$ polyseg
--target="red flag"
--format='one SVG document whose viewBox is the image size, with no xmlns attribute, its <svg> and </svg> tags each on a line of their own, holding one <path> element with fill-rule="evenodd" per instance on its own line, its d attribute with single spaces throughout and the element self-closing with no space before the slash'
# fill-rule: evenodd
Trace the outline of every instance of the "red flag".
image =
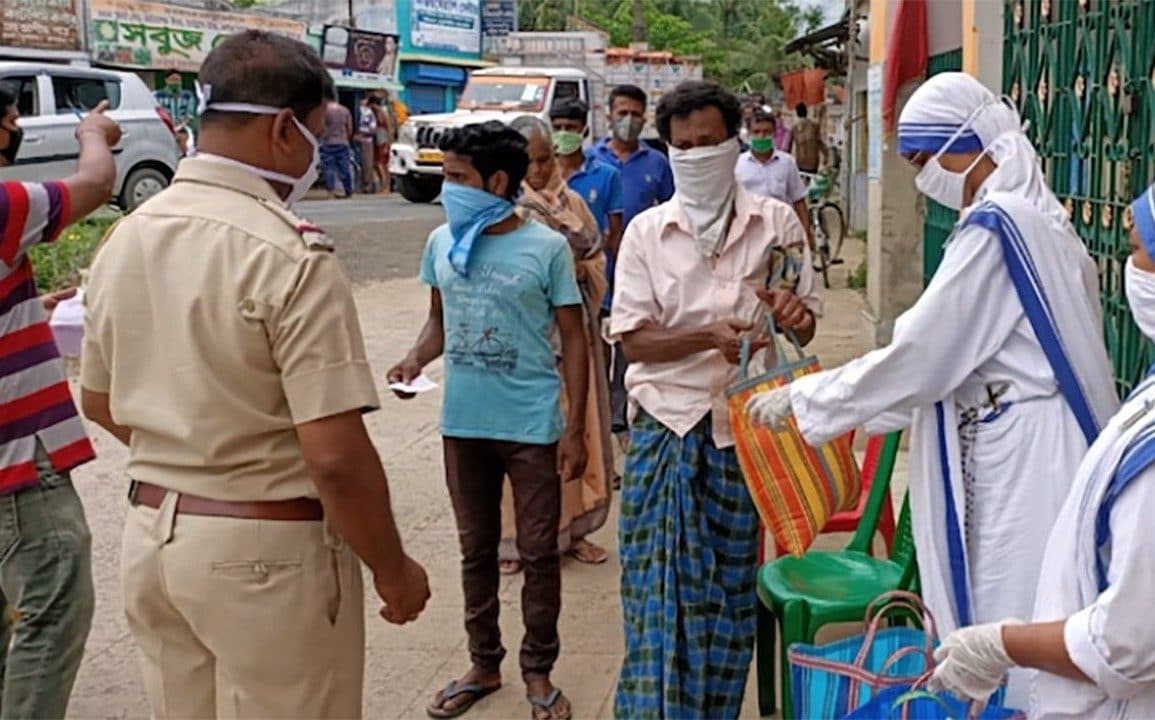
<svg viewBox="0 0 1155 720">
<path fill-rule="evenodd" d="M 896 123 L 894 110 L 899 89 L 908 82 L 926 74 L 928 62 L 927 13 L 926 0 L 900 0 L 897 11 L 887 51 L 882 110 L 887 133 L 893 131 Z"/>
</svg>

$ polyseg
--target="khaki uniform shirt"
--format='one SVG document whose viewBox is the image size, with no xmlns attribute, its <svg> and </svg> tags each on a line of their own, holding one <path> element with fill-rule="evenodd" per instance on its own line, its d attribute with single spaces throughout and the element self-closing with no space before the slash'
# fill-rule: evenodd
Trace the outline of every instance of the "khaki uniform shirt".
<svg viewBox="0 0 1155 720">
<path fill-rule="evenodd" d="M 172 186 L 117 224 L 92 265 L 86 293 L 87 313 L 81 384 L 91 391 L 109 393 L 113 421 L 132 430 L 128 475 L 175 491 L 222 500 L 271 500 L 317 496 L 299 448 L 294 426 L 348 411 L 375 409 L 380 403 L 366 357 L 350 284 L 322 232 L 292 215 L 264 180 L 247 171 L 203 158 L 182 161 Z"/>
</svg>

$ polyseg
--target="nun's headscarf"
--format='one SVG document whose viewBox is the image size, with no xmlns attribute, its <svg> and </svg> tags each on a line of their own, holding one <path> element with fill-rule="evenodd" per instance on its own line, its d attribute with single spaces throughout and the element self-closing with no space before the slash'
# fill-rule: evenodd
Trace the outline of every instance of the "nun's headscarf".
<svg viewBox="0 0 1155 720">
<path fill-rule="evenodd" d="M 898 152 L 905 155 L 917 152 L 937 153 L 945 149 L 946 153 L 986 152 L 999 168 L 983 183 L 978 199 L 992 191 L 1011 192 L 1027 198 L 1044 213 L 1065 224 L 1067 220 L 1065 211 L 1048 186 L 1033 147 L 1022 131 L 1022 123 L 1017 111 L 968 74 L 957 72 L 936 74 L 920 86 L 905 105 L 898 123 Z"/>
<path fill-rule="evenodd" d="M 1152 185 L 1131 203 L 1131 207 L 1134 226 L 1144 248 L 1150 257 L 1155 258 L 1155 185 Z"/>
</svg>

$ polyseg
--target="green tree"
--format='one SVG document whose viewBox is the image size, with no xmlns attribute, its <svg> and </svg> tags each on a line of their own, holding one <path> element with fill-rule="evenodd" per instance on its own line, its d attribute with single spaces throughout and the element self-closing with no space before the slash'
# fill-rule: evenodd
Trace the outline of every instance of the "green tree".
<svg viewBox="0 0 1155 720">
<path fill-rule="evenodd" d="M 784 46 L 798 34 L 817 28 L 822 22 L 822 9 L 812 5 L 804 8 L 790 0 L 641 0 L 647 33 L 646 39 L 652 49 L 703 57 L 704 76 L 736 89 L 754 77 L 764 87 L 768 79 L 805 65 L 803 58 L 785 54 Z M 563 30 L 571 13 L 608 31 L 613 46 L 627 46 L 633 37 L 635 0 L 521 0 L 519 14 L 522 28 L 526 30 Z"/>
</svg>

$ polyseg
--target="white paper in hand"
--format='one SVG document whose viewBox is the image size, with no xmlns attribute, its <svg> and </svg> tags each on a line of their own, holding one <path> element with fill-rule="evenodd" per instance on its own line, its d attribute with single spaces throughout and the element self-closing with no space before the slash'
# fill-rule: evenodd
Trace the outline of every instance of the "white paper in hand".
<svg viewBox="0 0 1155 720">
<path fill-rule="evenodd" d="M 419 375 L 409 383 L 399 382 L 393 383 L 388 386 L 391 390 L 403 393 L 416 394 L 421 394 L 436 389 L 438 385 L 423 375 Z"/>
</svg>

